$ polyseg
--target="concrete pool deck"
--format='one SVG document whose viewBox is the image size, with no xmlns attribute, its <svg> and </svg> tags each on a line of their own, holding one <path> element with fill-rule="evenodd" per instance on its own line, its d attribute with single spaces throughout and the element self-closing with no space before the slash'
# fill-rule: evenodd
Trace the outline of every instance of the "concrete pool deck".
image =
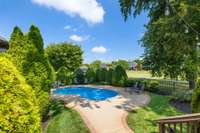
<svg viewBox="0 0 200 133">
<path fill-rule="evenodd" d="M 91 86 L 87 85 L 87 87 L 93 87 L 111 89 L 116 91 L 120 94 L 117 96 L 104 101 L 92 101 L 84 99 L 82 99 L 77 96 L 61 95 L 54 94 L 53 93 L 52 98 L 61 99 L 65 101 L 67 107 L 73 108 L 79 112 L 82 118 L 92 133 L 133 133 L 133 132 L 128 126 L 126 120 L 127 114 L 128 116 L 128 111 L 130 111 L 137 107 L 147 105 L 145 104 L 149 103 L 150 99 L 149 95 L 145 93 L 140 94 L 124 92 L 125 88 L 106 86 Z"/>
</svg>

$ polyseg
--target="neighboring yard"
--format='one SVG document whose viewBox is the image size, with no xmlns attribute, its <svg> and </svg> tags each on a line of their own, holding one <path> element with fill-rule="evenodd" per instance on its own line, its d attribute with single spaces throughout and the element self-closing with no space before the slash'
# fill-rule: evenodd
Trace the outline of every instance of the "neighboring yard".
<svg viewBox="0 0 200 133">
<path fill-rule="evenodd" d="M 49 122 L 46 128 L 46 133 L 89 133 L 89 131 L 87 127 L 85 125 L 79 114 L 75 111 L 71 109 L 67 108 L 65 108 L 63 102 L 59 101 L 54 101 L 56 102 L 53 102 L 51 109 L 52 112 L 54 112 L 52 117 Z"/>
<path fill-rule="evenodd" d="M 169 116 L 184 114 L 177 110 L 169 104 L 170 98 L 170 97 L 163 96 L 154 94 L 150 94 L 151 98 L 151 101 L 148 106 L 143 107 L 135 110 L 129 113 L 127 121 L 130 128 L 136 133 L 157 133 L 158 131 L 158 126 L 155 121 L 156 120 L 162 117 Z"/>
<path fill-rule="evenodd" d="M 155 78 L 157 77 L 152 77 L 151 73 L 148 71 L 126 71 L 129 78 Z"/>
</svg>

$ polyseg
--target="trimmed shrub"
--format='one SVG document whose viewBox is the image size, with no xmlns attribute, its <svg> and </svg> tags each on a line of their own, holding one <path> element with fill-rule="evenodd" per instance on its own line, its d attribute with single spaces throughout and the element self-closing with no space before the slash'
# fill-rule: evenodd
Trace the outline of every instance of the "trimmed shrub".
<svg viewBox="0 0 200 133">
<path fill-rule="evenodd" d="M 192 98 L 192 96 L 193 90 L 186 90 L 178 89 L 174 91 L 172 95 L 173 95 L 172 99 L 182 102 L 191 102 Z"/>
<path fill-rule="evenodd" d="M 124 86 L 127 87 L 133 87 L 136 83 L 138 80 L 134 79 L 127 79 Z"/>
<path fill-rule="evenodd" d="M 82 69 L 78 69 L 77 71 L 76 69 L 75 75 L 75 79 L 78 84 L 84 84 L 85 82 L 85 75 Z"/>
<path fill-rule="evenodd" d="M 197 84 L 197 88 L 193 91 L 192 102 L 192 109 L 193 113 L 199 113 L 200 111 L 200 79 L 199 77 Z"/>
<path fill-rule="evenodd" d="M 87 72 L 86 73 L 86 78 L 88 83 L 94 83 L 96 80 L 95 76 L 96 78 L 96 74 L 93 68 L 88 68 Z"/>
<path fill-rule="evenodd" d="M 147 91 L 160 94 L 159 90 L 160 92 L 159 87 L 159 81 L 151 80 L 140 80 L 141 84 L 144 84 L 145 88 L 145 91 Z"/>
<path fill-rule="evenodd" d="M 30 86 L 26 84 L 25 80 L 20 74 L 18 71 L 8 59 L 0 56 L 0 99 L 1 97 L 0 104 L 0 132 L 22 132 L 37 133 L 41 132 L 40 127 L 40 119 L 39 110 L 35 94 L 31 87 Z"/>
</svg>

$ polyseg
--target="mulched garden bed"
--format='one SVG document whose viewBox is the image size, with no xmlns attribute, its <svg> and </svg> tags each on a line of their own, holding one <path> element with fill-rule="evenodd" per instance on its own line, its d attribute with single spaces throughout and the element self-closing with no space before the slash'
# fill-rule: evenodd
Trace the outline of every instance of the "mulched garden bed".
<svg viewBox="0 0 200 133">
<path fill-rule="evenodd" d="M 190 102 L 184 102 L 176 100 L 171 100 L 170 103 L 172 106 L 181 111 L 185 113 L 192 113 L 191 104 Z"/>
</svg>

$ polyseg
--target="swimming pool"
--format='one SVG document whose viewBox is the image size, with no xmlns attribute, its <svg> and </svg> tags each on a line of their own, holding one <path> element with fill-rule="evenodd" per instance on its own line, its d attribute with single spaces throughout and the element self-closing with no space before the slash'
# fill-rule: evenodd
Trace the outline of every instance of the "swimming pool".
<svg viewBox="0 0 200 133">
<path fill-rule="evenodd" d="M 78 95 L 82 98 L 87 98 L 85 99 L 93 100 L 102 101 L 110 98 L 113 97 L 117 96 L 119 94 L 115 91 L 106 89 L 93 88 L 89 87 L 65 87 L 67 88 L 59 89 L 55 89 L 53 92 L 53 94 L 72 95 Z"/>
</svg>

